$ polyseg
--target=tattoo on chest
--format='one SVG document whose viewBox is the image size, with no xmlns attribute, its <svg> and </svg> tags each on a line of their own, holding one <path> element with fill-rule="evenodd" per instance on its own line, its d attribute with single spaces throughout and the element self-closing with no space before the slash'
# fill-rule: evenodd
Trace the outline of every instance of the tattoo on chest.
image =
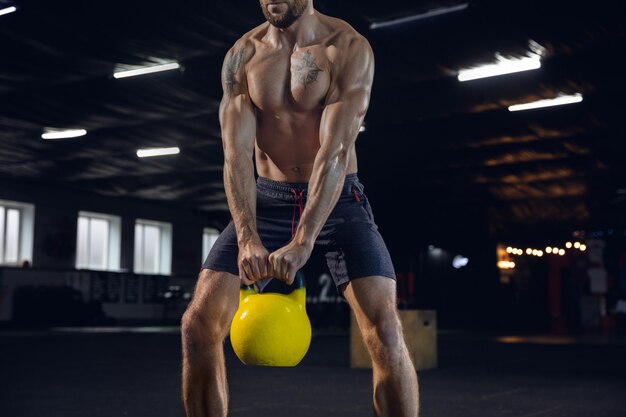
<svg viewBox="0 0 626 417">
<path fill-rule="evenodd" d="M 226 63 L 224 72 L 224 81 L 230 93 L 232 93 L 235 85 L 237 84 L 236 75 L 240 68 L 243 58 L 244 48 L 241 48 L 231 56 Z"/>
<path fill-rule="evenodd" d="M 304 55 L 298 63 L 293 70 L 293 74 L 296 78 L 297 81 L 303 84 L 305 88 L 310 84 L 317 80 L 318 73 L 323 71 L 316 64 L 309 51 L 307 50 Z"/>
</svg>

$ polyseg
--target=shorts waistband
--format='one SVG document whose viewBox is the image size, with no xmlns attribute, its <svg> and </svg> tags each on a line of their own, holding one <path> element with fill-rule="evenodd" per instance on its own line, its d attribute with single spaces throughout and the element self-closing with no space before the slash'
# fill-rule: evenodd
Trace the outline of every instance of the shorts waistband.
<svg viewBox="0 0 626 417">
<path fill-rule="evenodd" d="M 271 179 L 259 176 L 257 179 L 257 187 L 262 189 L 271 190 L 279 192 L 291 194 L 294 189 L 299 191 L 303 190 L 307 190 L 308 186 L 308 182 L 296 182 L 296 183 L 276 181 Z M 358 177 L 356 172 L 351 174 L 347 174 L 345 180 L 344 184 L 348 184 L 354 182 L 358 182 Z"/>
</svg>

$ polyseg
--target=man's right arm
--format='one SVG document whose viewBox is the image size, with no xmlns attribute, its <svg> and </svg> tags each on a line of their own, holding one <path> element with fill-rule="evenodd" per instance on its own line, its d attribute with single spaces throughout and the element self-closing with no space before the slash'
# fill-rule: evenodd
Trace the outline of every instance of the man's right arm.
<svg viewBox="0 0 626 417">
<path fill-rule="evenodd" d="M 224 184 L 230 211 L 235 225 L 239 250 L 238 266 L 240 278 L 247 284 L 267 276 L 266 261 L 268 254 L 259 237 L 256 224 L 256 185 L 252 160 L 256 133 L 256 119 L 253 105 L 249 96 L 245 72 L 245 64 L 252 52 L 244 47 L 239 41 L 226 55 L 222 71 L 223 96 L 219 111 L 224 153 Z"/>
</svg>

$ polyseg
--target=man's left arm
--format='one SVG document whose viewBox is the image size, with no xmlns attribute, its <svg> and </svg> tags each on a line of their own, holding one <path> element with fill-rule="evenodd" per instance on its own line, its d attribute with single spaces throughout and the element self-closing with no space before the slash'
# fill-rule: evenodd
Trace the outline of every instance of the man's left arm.
<svg viewBox="0 0 626 417">
<path fill-rule="evenodd" d="M 335 206 L 342 191 L 348 167 L 358 133 L 368 108 L 374 72 L 374 56 L 368 41 L 362 37 L 353 39 L 343 56 L 339 68 L 335 69 L 320 124 L 320 148 L 315 159 L 308 187 L 308 200 L 293 239 L 285 246 L 270 255 L 269 259 L 273 266 L 276 278 L 291 284 L 297 271 L 302 268 L 310 256 L 316 239 Z"/>
</svg>

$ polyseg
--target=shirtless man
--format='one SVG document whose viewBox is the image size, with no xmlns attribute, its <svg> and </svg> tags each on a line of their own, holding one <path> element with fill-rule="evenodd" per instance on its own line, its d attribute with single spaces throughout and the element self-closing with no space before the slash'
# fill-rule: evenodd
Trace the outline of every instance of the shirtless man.
<svg viewBox="0 0 626 417">
<path fill-rule="evenodd" d="M 223 96 L 219 112 L 225 157 L 224 180 L 232 221 L 221 234 L 203 265 L 193 299 L 182 320 L 183 367 L 183 401 L 187 417 L 227 416 L 228 398 L 223 343 L 237 308 L 240 283 L 253 284 L 261 291 L 271 277 L 292 284 L 298 270 L 305 265 L 314 247 L 324 252 L 334 281 L 354 312 L 373 363 L 374 415 L 382 417 L 417 417 L 419 404 L 417 377 L 406 348 L 396 307 L 396 280 L 389 253 L 377 229 L 370 206 L 357 177 L 356 138 L 368 107 L 374 69 L 373 53 L 366 39 L 344 21 L 321 14 L 314 9 L 312 0 L 259 0 L 267 21 L 244 35 L 226 55 L 222 72 Z M 255 181 L 253 156 L 259 178 Z"/>
</svg>

